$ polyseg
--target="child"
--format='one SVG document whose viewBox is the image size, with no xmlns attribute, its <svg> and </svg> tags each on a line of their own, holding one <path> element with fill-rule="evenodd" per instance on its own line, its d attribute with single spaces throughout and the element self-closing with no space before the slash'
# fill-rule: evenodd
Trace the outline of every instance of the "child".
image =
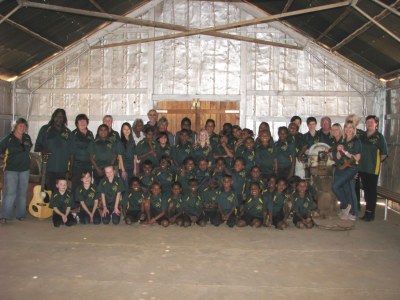
<svg viewBox="0 0 400 300">
<path fill-rule="evenodd" d="M 200 191 L 200 195 L 203 201 L 203 209 L 204 215 L 202 219 L 200 220 L 199 225 L 203 227 L 208 221 L 215 226 L 219 226 L 221 223 L 218 217 L 217 218 L 218 210 L 217 196 L 222 192 L 220 191 L 218 181 L 211 179 L 208 184 L 204 191 Z"/>
<path fill-rule="evenodd" d="M 162 196 L 161 191 L 161 184 L 157 182 L 153 182 L 150 189 L 150 197 L 144 200 L 143 204 L 145 213 L 148 221 L 144 224 L 150 225 L 156 222 L 164 227 L 168 227 L 169 221 L 167 215 L 168 203 L 166 198 Z"/>
<path fill-rule="evenodd" d="M 143 168 L 143 163 L 148 160 L 152 162 L 153 166 L 157 166 L 158 162 L 157 158 L 156 147 L 155 143 L 153 139 L 153 132 L 151 128 L 147 127 L 144 131 L 145 135 L 145 139 L 141 140 L 137 145 L 135 151 L 139 161 L 141 161 L 141 165 L 140 163 L 141 168 Z"/>
<path fill-rule="evenodd" d="M 162 156 L 160 160 L 159 166 L 154 172 L 154 181 L 161 183 L 163 197 L 164 196 L 168 198 L 171 194 L 171 185 L 174 180 L 175 182 L 175 174 L 171 168 L 171 162 L 166 156 Z"/>
<path fill-rule="evenodd" d="M 225 175 L 223 179 L 223 191 L 218 195 L 217 199 L 219 214 L 217 215 L 220 223 L 226 222 L 229 227 L 233 227 L 236 222 L 236 209 L 238 205 L 238 201 L 235 193 L 232 189 L 232 177 L 229 175 Z"/>
<path fill-rule="evenodd" d="M 294 201 L 293 206 L 294 215 L 293 216 L 293 222 L 297 228 L 303 229 L 304 227 L 309 229 L 313 227 L 313 221 L 311 217 L 311 211 L 317 208 L 312 198 L 308 192 L 307 194 L 307 182 L 304 180 L 300 180 L 297 185 L 296 192 L 293 197 Z"/>
<path fill-rule="evenodd" d="M 265 189 L 265 184 L 263 179 L 261 176 L 261 171 L 259 167 L 257 166 L 253 166 L 251 169 L 250 173 L 250 177 L 247 179 L 245 191 L 245 197 L 246 199 L 251 197 L 250 188 L 251 184 L 253 183 L 257 183 L 262 191 Z"/>
<path fill-rule="evenodd" d="M 160 132 L 157 139 L 156 148 L 157 160 L 160 161 L 162 157 L 171 158 L 172 150 L 172 149 L 168 141 L 168 136 L 166 132 Z"/>
<path fill-rule="evenodd" d="M 255 165 L 259 166 L 261 174 L 264 179 L 268 178 L 273 175 L 276 174 L 278 166 L 277 164 L 276 151 L 274 144 L 271 145 L 271 135 L 269 131 L 266 130 L 259 133 L 259 138 L 260 142 L 256 148 L 255 155 Z"/>
<path fill-rule="evenodd" d="M 276 189 L 277 179 L 278 178 L 274 175 L 270 176 L 272 177 L 269 177 L 267 185 L 262 192 L 263 195 L 267 193 L 274 193 Z"/>
<path fill-rule="evenodd" d="M 225 161 L 225 165 L 231 168 L 232 164 L 232 158 L 234 157 L 234 153 L 232 149 L 228 143 L 228 135 L 220 135 L 220 139 L 219 143 L 215 149 L 213 149 L 214 153 L 214 160 L 216 160 L 222 157 Z"/>
<path fill-rule="evenodd" d="M 242 208 L 240 218 L 237 223 L 237 227 L 243 227 L 247 225 L 254 227 L 260 227 L 263 223 L 263 214 L 264 210 L 263 199 L 259 185 L 256 183 L 251 183 L 250 190 L 251 196 L 245 203 Z"/>
<path fill-rule="evenodd" d="M 75 201 L 80 203 L 80 207 L 79 218 L 81 224 L 90 224 L 88 223 L 96 224 L 100 224 L 101 220 L 100 214 L 98 210 L 98 202 L 99 196 L 95 187 L 91 182 L 92 179 L 91 172 L 87 171 L 83 171 L 81 174 L 81 178 L 82 184 L 76 188 L 75 193 Z"/>
<path fill-rule="evenodd" d="M 210 179 L 210 172 L 208 168 L 209 166 L 209 162 L 207 159 L 203 158 L 199 160 L 198 167 L 195 171 L 195 177 L 198 181 L 198 190 L 200 194 L 206 188 L 208 183 Z"/>
<path fill-rule="evenodd" d="M 277 187 L 275 192 L 271 193 L 266 193 L 264 200 L 264 222 L 268 227 L 274 225 L 278 229 L 282 229 L 280 230 L 286 229 L 288 225 L 286 221 L 287 214 L 284 213 L 287 212 L 288 208 L 285 191 L 287 187 L 287 182 L 285 178 L 280 178 L 277 182 Z M 268 216 L 268 222 L 266 220 Z"/>
<path fill-rule="evenodd" d="M 175 134 L 177 138 L 179 135 L 179 139 L 176 140 L 176 144 L 173 148 L 172 153 L 172 157 L 176 168 L 179 168 L 187 157 L 190 155 L 191 149 L 192 147 L 189 141 L 189 131 L 186 129 L 182 129 L 179 133 Z"/>
<path fill-rule="evenodd" d="M 101 195 L 102 211 L 101 215 L 103 224 L 109 224 L 111 220 L 116 225 L 120 223 L 120 218 L 121 214 L 119 206 L 121 199 L 122 194 L 124 191 L 124 185 L 121 179 L 115 176 L 114 173 L 113 166 L 109 165 L 104 168 L 106 178 L 102 179 L 98 187 L 98 191 Z"/>
<path fill-rule="evenodd" d="M 254 144 L 254 140 L 252 137 L 248 137 L 245 141 L 245 147 L 242 153 L 242 156 L 244 160 L 246 173 L 249 174 L 250 174 L 251 169 L 255 164 L 255 155 Z"/>
<path fill-rule="evenodd" d="M 71 207 L 73 200 L 71 193 L 67 189 L 67 180 L 64 178 L 60 178 L 56 180 L 56 187 L 57 191 L 51 196 L 49 207 L 53 209 L 53 225 L 56 227 L 60 227 L 60 225 L 72 226 L 76 224 L 76 221 L 71 213 Z"/>
<path fill-rule="evenodd" d="M 234 168 L 232 172 L 233 188 L 237 196 L 239 204 L 241 205 L 243 203 L 244 199 L 245 190 L 246 184 L 246 173 L 244 165 L 244 159 L 241 157 L 239 157 L 234 160 Z"/>
<path fill-rule="evenodd" d="M 180 172 L 177 177 L 177 181 L 181 182 L 182 187 L 182 191 L 183 195 L 185 195 L 189 193 L 189 184 L 188 184 L 190 179 L 196 178 L 195 169 L 195 164 L 193 158 L 189 157 L 188 157 L 184 160 L 183 165 L 183 166 L 180 171 Z"/>
<path fill-rule="evenodd" d="M 144 192 L 147 193 L 149 192 L 149 189 L 151 185 L 155 180 L 154 181 L 153 168 L 153 163 L 149 160 L 147 160 L 143 162 L 143 170 L 140 174 L 139 177 L 140 183 L 141 181 L 141 186 Z"/>
<path fill-rule="evenodd" d="M 134 222 L 139 222 L 137 221 L 143 222 L 145 219 L 144 208 L 142 204 L 144 199 L 148 198 L 145 192 L 141 188 L 140 179 L 137 177 L 131 177 L 129 184 L 129 190 L 125 194 L 122 202 L 123 208 L 123 213 L 125 220 L 125 222 L 128 226 Z"/>
<path fill-rule="evenodd" d="M 178 226 L 182 225 L 182 219 L 178 217 L 180 217 L 183 211 L 182 210 L 182 186 L 180 182 L 175 182 L 172 184 L 171 191 L 171 195 L 168 199 L 168 216 L 170 224 L 175 224 L 176 222 Z"/>
<path fill-rule="evenodd" d="M 287 179 L 293 176 L 294 174 L 295 162 L 296 158 L 295 143 L 287 141 L 288 133 L 288 128 L 283 126 L 278 128 L 278 132 L 279 140 L 275 144 L 275 146 L 277 153 L 278 168 L 277 173 L 278 177 L 284 177 Z"/>
<path fill-rule="evenodd" d="M 203 204 L 201 198 L 197 193 L 198 183 L 196 179 L 191 179 L 189 182 L 189 190 L 190 190 L 189 194 L 183 197 L 182 201 L 182 205 L 183 215 L 182 213 L 183 225 L 184 227 L 188 227 L 194 223 L 205 225 L 203 222 L 199 223 L 201 217 L 203 213 Z"/>
<path fill-rule="evenodd" d="M 216 180 L 219 184 L 220 187 L 222 188 L 223 185 L 222 182 L 223 179 L 225 174 L 230 174 L 230 172 L 227 168 L 224 158 L 221 157 L 217 159 L 213 170 L 211 176 L 212 179 Z"/>
</svg>

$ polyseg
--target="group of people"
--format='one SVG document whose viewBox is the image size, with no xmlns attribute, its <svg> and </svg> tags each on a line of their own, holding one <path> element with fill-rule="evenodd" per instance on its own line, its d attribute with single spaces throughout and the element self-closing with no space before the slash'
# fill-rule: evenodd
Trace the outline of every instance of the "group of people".
<svg viewBox="0 0 400 300">
<path fill-rule="evenodd" d="M 136 119 L 132 125 L 127 122 L 123 123 L 119 132 L 114 131 L 112 115 L 105 116 L 95 135 L 88 129 L 89 119 L 84 113 L 75 117 L 75 129 L 71 132 L 67 126 L 67 117 L 64 109 L 55 109 L 49 122 L 40 129 L 33 149 L 47 159 L 46 188 L 53 191 L 50 201 L 54 226 L 72 225 L 78 222 L 98 224 L 120 223 L 121 216 L 127 225 L 136 222 L 147 224 L 158 223 L 163 226 L 174 224 L 189 226 L 194 223 L 204 227 L 208 222 L 216 226 L 225 223 L 229 226 L 274 226 L 280 229 L 287 228 L 290 215 L 298 228 L 311 228 L 313 224 L 311 212 L 316 209 L 316 198 L 312 187 L 304 177 L 304 162 L 308 148 L 317 143 L 325 143 L 332 148 L 329 152 L 336 165 L 333 190 L 341 203 L 340 219 L 355 221 L 358 215 L 359 203 L 359 177 L 362 181 L 367 206 L 362 220 L 374 221 L 377 196 L 376 189 L 381 164 L 388 154 L 385 139 L 377 130 L 379 119 L 375 116 L 366 116 L 366 131 L 357 129 L 359 119 L 354 114 L 347 117 L 343 128 L 338 122 L 332 125 L 329 117 L 321 118 L 321 128 L 317 131 L 317 120 L 313 117 L 307 118 L 308 133 L 303 134 L 299 132 L 302 120 L 299 116 L 292 117 L 288 126 L 278 127 L 278 141 L 273 140 L 268 122 L 261 122 L 256 137 L 252 130 L 228 123 L 224 124 L 220 133 L 215 133 L 215 121 L 208 118 L 203 129 L 198 132 L 192 131 L 190 118 L 182 118 L 181 129 L 175 135 L 168 131 L 168 120 L 164 117 L 158 118 L 158 112 L 153 109 L 148 112 L 149 121 L 145 124 L 142 119 Z M 21 117 L 15 122 L 14 130 L 0 141 L 0 154 L 4 155 L 5 169 L 3 198 L 0 217 L 2 223 L 13 219 L 15 205 L 17 219 L 23 220 L 26 215 L 26 193 L 28 184 L 30 163 L 30 151 L 33 145 L 27 132 L 28 122 Z M 69 190 L 68 179 L 71 183 Z"/>
</svg>

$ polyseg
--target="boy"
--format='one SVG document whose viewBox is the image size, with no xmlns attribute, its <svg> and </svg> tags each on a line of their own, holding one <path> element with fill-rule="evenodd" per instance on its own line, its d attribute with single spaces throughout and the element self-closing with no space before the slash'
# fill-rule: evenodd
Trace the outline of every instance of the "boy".
<svg viewBox="0 0 400 300">
<path fill-rule="evenodd" d="M 142 204 L 144 199 L 148 198 L 147 197 L 146 193 L 142 191 L 139 178 L 135 177 L 131 177 L 129 184 L 129 190 L 124 194 L 123 203 L 122 201 L 123 209 L 123 214 L 125 218 L 125 223 L 128 225 L 132 224 L 133 222 L 144 221 L 145 219 L 144 209 Z"/>
<path fill-rule="evenodd" d="M 182 194 L 185 195 L 189 193 L 189 184 L 188 184 L 190 179 L 196 178 L 195 169 L 195 164 L 193 158 L 189 157 L 188 157 L 183 161 L 183 166 L 177 176 L 177 181 L 181 182 L 182 188 Z"/>
<path fill-rule="evenodd" d="M 209 162 L 207 159 L 203 158 L 199 160 L 198 167 L 195 171 L 195 176 L 198 181 L 198 192 L 201 193 L 206 188 L 208 183 L 210 179 L 210 172 L 208 168 L 209 166 Z"/>
<path fill-rule="evenodd" d="M 156 181 L 160 183 L 162 188 L 162 194 L 166 197 L 168 198 L 171 194 L 171 185 L 173 181 L 174 181 L 176 176 L 171 167 L 171 162 L 166 156 L 162 156 L 164 157 L 161 157 L 159 166 L 154 172 L 154 181 Z"/>
<path fill-rule="evenodd" d="M 176 168 L 180 168 L 180 167 L 184 161 L 190 154 L 192 147 L 189 141 L 189 131 L 186 129 L 182 129 L 180 132 L 175 135 L 180 138 L 176 140 L 176 143 L 172 150 L 172 157 Z"/>
<path fill-rule="evenodd" d="M 220 223 L 226 222 L 227 225 L 232 228 L 236 222 L 236 209 L 238 205 L 237 197 L 235 193 L 232 189 L 232 177 L 229 175 L 225 175 L 222 182 L 223 184 L 223 188 L 222 193 L 218 195 L 217 199 L 219 214 L 217 215 Z"/>
<path fill-rule="evenodd" d="M 148 221 L 144 224 L 150 225 L 156 222 L 164 227 L 168 227 L 169 221 L 167 215 L 168 203 L 166 198 L 162 196 L 161 191 L 161 184 L 157 182 L 153 182 L 150 189 L 150 197 L 144 200 L 143 204 L 145 213 Z"/>
<path fill-rule="evenodd" d="M 259 185 L 256 183 L 252 183 L 250 187 L 251 197 L 246 201 L 241 210 L 240 218 L 237 223 L 237 227 L 243 227 L 249 225 L 253 227 L 257 227 L 257 228 L 261 226 L 263 222 L 263 213 L 264 207 L 263 202 L 263 198 L 260 192 L 261 191 Z"/>
<path fill-rule="evenodd" d="M 90 223 L 98 225 L 101 221 L 101 217 L 98 208 L 98 202 L 99 196 L 95 187 L 91 182 L 92 180 L 91 172 L 87 171 L 83 171 L 81 174 L 81 180 L 82 184 L 77 187 L 75 191 L 75 201 L 80 204 L 79 220 L 81 224 L 88 224 Z"/>
<path fill-rule="evenodd" d="M 279 140 L 275 144 L 275 148 L 277 152 L 278 169 L 277 172 L 278 177 L 284 177 L 287 179 L 293 176 L 294 174 L 295 161 L 296 157 L 295 144 L 287 140 L 288 134 L 288 128 L 284 126 L 278 128 L 278 132 Z"/>
<path fill-rule="evenodd" d="M 180 182 L 175 182 L 172 184 L 171 191 L 171 195 L 168 199 L 168 216 L 170 224 L 175 224 L 176 222 L 178 226 L 182 225 L 182 220 L 183 219 L 179 218 L 182 214 L 182 186 Z"/>
<path fill-rule="evenodd" d="M 277 158 L 276 149 L 274 145 L 270 143 L 271 141 L 271 134 L 266 129 L 259 134 L 259 138 L 260 142 L 256 148 L 255 155 L 255 165 L 259 166 L 261 173 L 263 179 L 269 178 L 272 175 L 276 174 L 278 167 L 277 162 Z"/>
<path fill-rule="evenodd" d="M 56 189 L 55 193 L 51 196 L 49 207 L 53 209 L 53 219 L 52 217 L 54 227 L 60 227 L 60 225 L 72 226 L 76 224 L 76 221 L 71 213 L 71 207 L 73 200 L 71 193 L 67 189 L 67 180 L 64 178 L 60 178 L 56 180 Z"/>
<path fill-rule="evenodd" d="M 219 226 L 221 223 L 217 215 L 218 213 L 218 207 L 217 198 L 221 191 L 220 192 L 218 181 L 212 179 L 208 183 L 207 187 L 202 192 L 201 190 L 200 195 L 203 201 L 203 210 L 204 214 L 203 218 L 199 221 L 199 225 L 204 227 L 208 221 L 215 226 Z"/>
<path fill-rule="evenodd" d="M 101 179 L 98 189 L 99 194 L 101 194 L 102 211 L 101 215 L 103 224 L 109 224 L 111 220 L 116 225 L 120 223 L 120 218 L 121 214 L 119 206 L 121 199 L 122 194 L 124 191 L 124 185 L 121 179 L 114 176 L 114 171 L 113 166 L 109 165 L 104 168 L 106 178 Z"/>
<path fill-rule="evenodd" d="M 153 168 L 153 163 L 149 160 L 147 160 L 143 162 L 143 170 L 139 175 L 139 179 L 141 183 L 141 186 L 144 192 L 147 193 L 149 192 L 149 189 L 151 185 L 155 180 L 154 181 Z"/>
<path fill-rule="evenodd" d="M 182 213 L 183 225 L 184 227 L 188 227 L 194 223 L 205 225 L 204 223 L 199 223 L 199 220 L 203 213 L 203 204 L 201 198 L 197 193 L 198 183 L 196 179 L 191 179 L 189 182 L 189 190 L 190 190 L 189 194 L 183 197 L 182 201 L 182 205 L 183 215 Z"/>
<path fill-rule="evenodd" d="M 293 218 L 293 222 L 297 228 L 303 229 L 304 227 L 309 229 L 313 227 L 313 221 L 311 215 L 312 210 L 316 209 L 316 206 L 311 196 L 307 192 L 307 182 L 304 180 L 300 180 L 297 185 L 296 191 L 293 197 L 294 201 L 293 206 L 294 213 Z"/>
<path fill-rule="evenodd" d="M 234 164 L 234 168 L 232 172 L 233 188 L 237 196 L 240 206 L 243 202 L 245 197 L 244 198 L 246 183 L 246 173 L 244 163 L 244 159 L 241 157 L 239 157 L 235 159 Z"/>
<path fill-rule="evenodd" d="M 261 176 L 261 172 L 260 168 L 256 165 L 251 168 L 250 176 L 247 180 L 246 182 L 245 193 L 245 198 L 247 199 L 251 197 L 250 188 L 251 184 L 253 183 L 257 183 L 262 191 L 265 189 L 265 184 L 263 179 Z"/>
<path fill-rule="evenodd" d="M 285 178 L 280 178 L 277 182 L 277 187 L 275 192 L 271 193 L 266 193 L 264 201 L 264 223 L 268 227 L 274 225 L 278 229 L 282 230 L 288 227 L 288 224 L 286 223 L 286 219 L 290 210 L 285 192 L 287 187 L 287 182 Z M 268 223 L 266 221 L 268 216 Z"/>
</svg>

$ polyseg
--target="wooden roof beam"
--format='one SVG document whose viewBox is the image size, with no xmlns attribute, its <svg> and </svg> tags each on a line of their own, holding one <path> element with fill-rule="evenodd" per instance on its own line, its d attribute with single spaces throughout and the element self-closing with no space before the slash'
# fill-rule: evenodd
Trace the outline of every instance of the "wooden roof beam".
<svg viewBox="0 0 400 300">
<path fill-rule="evenodd" d="M 89 0 L 89 2 L 101 12 L 105 13 L 105 10 L 94 0 Z"/>
<path fill-rule="evenodd" d="M 348 8 L 326 29 L 317 37 L 316 41 L 319 41 L 325 36 L 338 24 L 352 11 L 350 10 L 352 9 Z"/>
<path fill-rule="evenodd" d="M 385 8 L 385 9 L 398 16 L 400 16 L 400 12 L 393 7 L 393 5 L 389 6 L 382 2 L 377 0 L 372 0 L 372 1 Z"/>
<path fill-rule="evenodd" d="M 21 6 L 19 3 L 14 9 L 10 11 L 7 15 L 3 16 L 0 15 L 2 18 L 0 20 L 0 24 L 7 20 L 8 20 L 8 18 L 18 10 L 20 10 L 18 9 L 22 7 Z"/>
<path fill-rule="evenodd" d="M 285 7 L 283 8 L 282 13 L 283 13 L 287 12 L 292 4 L 293 4 L 294 0 L 288 0 L 286 3 Z"/>
</svg>

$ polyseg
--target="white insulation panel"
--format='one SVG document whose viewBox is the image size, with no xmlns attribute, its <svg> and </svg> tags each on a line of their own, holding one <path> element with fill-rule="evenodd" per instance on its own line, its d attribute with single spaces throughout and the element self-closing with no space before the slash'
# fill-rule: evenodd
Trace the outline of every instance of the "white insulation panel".
<svg viewBox="0 0 400 300">
<path fill-rule="evenodd" d="M 318 118 L 327 115 L 342 122 L 349 113 L 363 114 L 383 111 L 379 104 L 384 96 L 383 89 L 374 78 L 345 61 L 334 56 L 311 42 L 301 51 L 203 35 L 196 35 L 183 38 L 92 50 L 89 45 L 104 45 L 141 39 L 173 33 L 173 31 L 123 24 L 119 26 L 112 24 L 96 34 L 97 40 L 89 39 L 27 74 L 17 81 L 16 92 L 16 114 L 28 117 L 31 125 L 30 133 L 34 140 L 40 126 L 46 123 L 55 109 L 59 107 L 66 109 L 71 130 L 77 113 L 86 113 L 91 121 L 89 127 L 95 132 L 104 114 L 114 114 L 116 131 L 124 121 L 132 121 L 139 116 L 146 120 L 146 112 L 154 106 L 156 100 L 167 96 L 170 100 L 195 97 L 210 101 L 220 101 L 240 98 L 240 126 L 256 130 L 261 121 L 268 121 L 273 129 L 287 124 L 292 115 L 299 115 L 305 119 L 312 115 Z M 155 5 L 149 4 L 149 11 L 133 12 L 130 17 L 181 25 L 190 28 L 203 28 L 255 18 L 248 12 L 252 9 L 243 9 L 245 3 L 216 1 L 164 0 Z M 226 33 L 271 41 L 296 45 L 298 35 L 277 22 L 228 30 Z"/>
</svg>

